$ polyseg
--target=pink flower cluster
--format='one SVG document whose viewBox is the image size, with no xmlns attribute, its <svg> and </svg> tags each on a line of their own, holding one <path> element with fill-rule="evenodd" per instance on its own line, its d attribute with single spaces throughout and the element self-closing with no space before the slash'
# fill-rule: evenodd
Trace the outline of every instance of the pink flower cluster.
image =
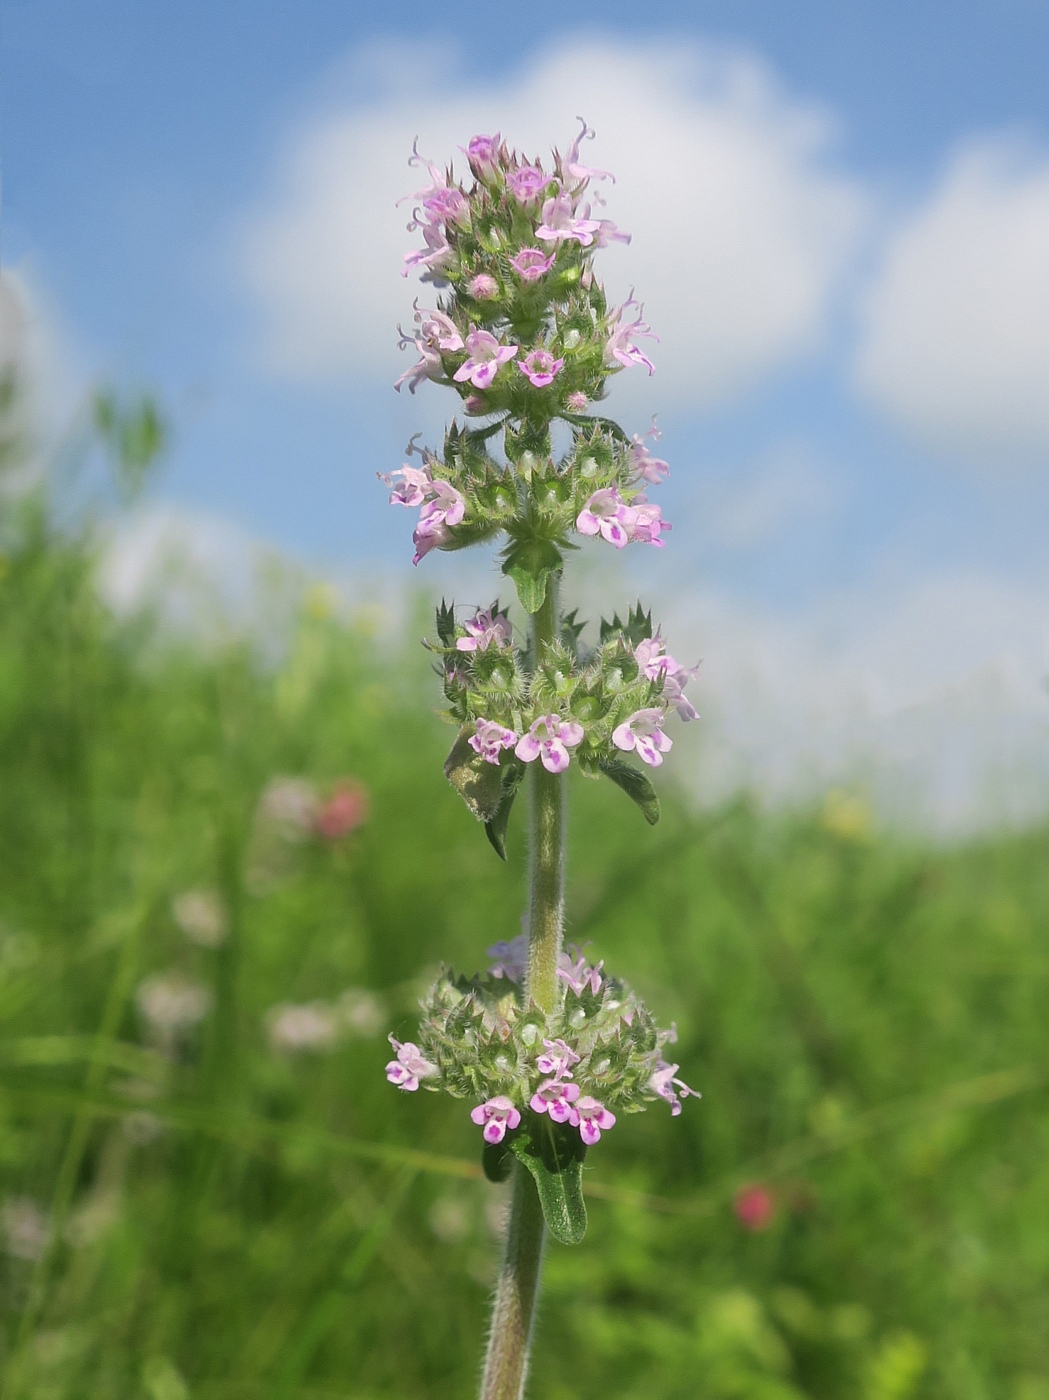
<svg viewBox="0 0 1049 1400">
<path fill-rule="evenodd" d="M 428 466 L 416 468 L 407 463 L 389 475 L 378 474 L 381 480 L 394 488 L 391 492 L 390 503 L 420 508 L 420 518 L 412 537 L 417 549 L 412 561 L 416 566 L 431 549 L 449 544 L 451 538 L 449 527 L 462 523 L 465 513 L 465 500 L 461 493 L 447 481 L 433 478 Z"/>
<path fill-rule="evenodd" d="M 536 1068 L 545 1076 L 530 1099 L 530 1107 L 536 1114 L 545 1113 L 556 1123 L 567 1122 L 578 1129 L 585 1145 L 594 1145 L 600 1140 L 601 1132 L 610 1129 L 616 1122 L 616 1117 L 595 1098 L 581 1094 L 579 1086 L 573 1082 L 572 1066 L 581 1058 L 562 1039 L 552 1040 L 543 1039 L 545 1052 L 537 1057 Z"/>
<path fill-rule="evenodd" d="M 685 686 L 698 674 L 699 666 L 687 668 L 678 663 L 666 650 L 665 644 L 658 630 L 654 637 L 642 640 L 635 648 L 634 655 L 640 669 L 649 680 L 663 679 L 662 698 L 673 706 L 682 720 L 689 721 L 698 718 L 698 713 L 684 694 Z"/>
<path fill-rule="evenodd" d="M 401 1043 L 390 1034 L 389 1041 L 396 1051 L 396 1058 L 388 1063 L 385 1070 L 387 1079 L 402 1090 L 412 1092 L 418 1090 L 420 1080 L 432 1077 L 439 1073 L 437 1066 L 428 1061 L 416 1045 L 410 1042 Z"/>
<path fill-rule="evenodd" d="M 629 504 L 622 497 L 618 487 L 604 487 L 591 495 L 576 521 L 577 531 L 588 536 L 600 536 L 619 550 L 632 542 L 648 543 L 658 547 L 665 547 L 666 541 L 661 538 L 661 532 L 671 529 L 669 522 L 663 520 L 660 507 L 648 503 L 643 494 L 635 496 Z"/>
<path fill-rule="evenodd" d="M 582 742 L 585 732 L 583 726 L 573 721 L 565 721 L 555 714 L 549 713 L 536 719 L 524 735 L 483 717 L 475 722 L 475 732 L 468 741 L 476 753 L 492 764 L 499 764 L 501 750 L 513 747 L 517 757 L 527 764 L 539 758 L 548 772 L 560 773 L 570 765 L 569 749 Z"/>
</svg>

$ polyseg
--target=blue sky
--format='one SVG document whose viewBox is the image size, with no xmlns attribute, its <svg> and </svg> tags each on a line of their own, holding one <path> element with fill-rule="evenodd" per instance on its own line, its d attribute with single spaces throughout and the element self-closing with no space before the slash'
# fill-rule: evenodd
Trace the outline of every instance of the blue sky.
<svg viewBox="0 0 1049 1400">
<path fill-rule="evenodd" d="M 1042 3 L 746 3 L 601 5 L 601 28 L 534 21 L 519 7 L 402 4 L 381 19 L 345 4 L 167 0 L 6 0 L 2 18 L 3 265 L 23 269 L 59 329 L 76 375 L 159 389 L 174 421 L 175 443 L 159 495 L 170 507 L 222 519 L 305 557 L 350 571 L 407 560 L 406 519 L 387 509 L 373 472 L 392 468 L 415 421 L 433 431 L 448 406 L 430 385 L 405 404 L 388 389 L 396 314 L 406 319 L 411 297 L 390 258 L 388 332 L 381 294 L 361 332 L 376 343 L 374 372 L 342 327 L 325 322 L 326 274 L 309 241 L 333 218 L 345 218 L 349 260 L 360 228 L 388 218 L 389 192 L 414 187 L 403 165 L 379 188 L 359 174 L 356 143 L 380 129 L 395 167 L 401 121 L 443 134 L 456 112 L 514 112 L 545 133 L 543 95 L 556 90 L 572 114 L 572 61 L 598 133 L 596 163 L 644 173 L 630 142 L 686 140 L 724 167 L 711 185 L 751 252 L 709 249 L 717 311 L 707 316 L 702 268 L 670 237 L 693 297 L 678 325 L 664 289 L 665 331 L 658 377 L 624 389 L 623 411 L 636 429 L 658 408 L 674 473 L 663 502 L 676 530 L 661 567 L 680 594 L 717 598 L 738 627 L 778 620 L 800 647 L 829 626 L 860 653 L 876 634 L 894 655 L 887 616 L 925 618 L 916 600 L 940 589 L 943 612 L 897 638 L 902 670 L 961 626 L 960 604 L 992 620 L 969 629 L 988 639 L 953 668 L 945 654 L 935 684 L 952 686 L 990 662 L 1021 658 L 1023 713 L 1034 724 L 1044 635 L 1033 626 L 1049 593 L 1043 543 L 1049 495 L 1049 431 L 1038 391 L 1049 401 L 1049 351 L 1038 326 L 1049 317 L 1049 7 Z M 662 244 L 624 177 L 613 196 L 639 215 L 635 240 L 609 277 L 658 277 Z M 675 173 L 699 221 L 695 260 L 722 224 L 704 222 L 705 168 Z M 307 178 L 310 155 L 329 139 L 353 159 Z M 281 349 L 316 327 L 330 351 L 305 356 Z M 611 54 L 611 92 L 582 66 Z M 732 370 L 719 379 L 718 346 L 737 337 Z M 997 645 L 994 618 L 1004 596 L 1014 599 Z M 769 272 L 768 325 L 753 283 Z M 353 167 L 359 185 L 336 196 L 330 189 Z M 891 706 L 918 703 L 902 679 Z M 432 576 L 454 578 L 454 565 L 437 560 Z M 889 612 L 871 623 L 874 599 Z"/>
</svg>

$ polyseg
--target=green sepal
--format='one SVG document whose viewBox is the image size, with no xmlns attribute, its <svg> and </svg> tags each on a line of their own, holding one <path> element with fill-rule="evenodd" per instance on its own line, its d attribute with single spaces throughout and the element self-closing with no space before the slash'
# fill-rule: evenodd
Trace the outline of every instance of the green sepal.
<svg viewBox="0 0 1049 1400">
<path fill-rule="evenodd" d="M 470 747 L 469 740 L 474 731 L 473 724 L 462 727 L 444 765 L 445 776 L 460 794 L 473 815 L 480 821 L 488 823 L 495 817 L 503 798 L 501 769 L 481 757 Z"/>
<path fill-rule="evenodd" d="M 658 823 L 660 815 L 660 806 L 658 797 L 652 784 L 646 775 L 623 760 L 616 758 L 610 758 L 600 761 L 599 765 L 601 772 L 619 786 L 639 807 L 646 821 L 653 826 Z"/>
<path fill-rule="evenodd" d="M 455 630 L 454 602 L 450 607 L 442 597 L 441 605 L 436 609 L 436 629 L 438 637 L 444 647 L 450 649 L 454 648 L 456 639 Z"/>
<path fill-rule="evenodd" d="M 596 415 L 578 414 L 562 411 L 558 416 L 575 426 L 582 427 L 598 426 L 614 438 L 624 443 L 629 441 L 623 429 L 612 419 Z"/>
<path fill-rule="evenodd" d="M 535 614 L 542 606 L 545 599 L 549 576 L 561 569 L 563 562 L 561 552 L 550 540 L 534 538 L 512 543 L 503 562 L 503 572 L 513 580 L 521 604 L 529 614 Z"/>
<path fill-rule="evenodd" d="M 587 1217 L 582 1188 L 582 1168 L 586 1150 L 578 1131 L 567 1124 L 555 1124 L 548 1116 L 528 1113 L 528 1130 L 507 1139 L 510 1149 L 534 1178 L 547 1227 L 554 1238 L 564 1244 L 579 1244 L 586 1235 Z"/>
<path fill-rule="evenodd" d="M 485 823 L 486 835 L 493 848 L 502 860 L 506 861 L 506 848 L 505 843 L 509 819 L 516 795 L 525 773 L 525 765 L 514 757 L 503 763 L 501 770 L 501 800 L 493 817 Z"/>
<path fill-rule="evenodd" d="M 482 1166 L 486 1179 L 497 1184 L 505 1183 L 509 1179 L 513 1162 L 511 1138 L 505 1138 L 499 1143 L 493 1144 L 485 1143 L 482 1152 Z"/>
</svg>

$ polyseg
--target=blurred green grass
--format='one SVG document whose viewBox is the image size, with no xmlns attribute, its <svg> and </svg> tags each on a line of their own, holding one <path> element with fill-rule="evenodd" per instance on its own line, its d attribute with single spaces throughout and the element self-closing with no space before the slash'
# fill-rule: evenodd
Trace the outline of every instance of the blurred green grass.
<svg viewBox="0 0 1049 1400">
<path fill-rule="evenodd" d="M 504 868 L 440 774 L 450 734 L 437 720 L 418 618 L 396 639 L 366 616 L 340 618 L 320 593 L 304 593 L 288 644 L 180 640 L 147 614 L 118 620 L 97 600 L 97 540 L 87 527 L 57 529 L 42 491 L 9 492 L 0 505 L 0 1078 L 2 1393 L 6 1400 L 373 1399 L 469 1396 L 475 1383 L 497 1246 L 501 1191 L 479 1180 L 477 1135 L 463 1106 L 428 1094 L 399 1095 L 384 1081 L 385 1029 L 409 1035 L 419 978 L 441 958 L 472 971 L 489 943 L 517 932 L 525 879 L 519 830 Z M 664 783 L 664 821 L 653 833 L 613 787 L 577 781 L 571 791 L 569 933 L 633 981 L 680 1031 L 681 1073 L 705 1095 L 674 1121 L 661 1107 L 623 1121 L 588 1158 L 591 1234 L 578 1250 L 550 1247 L 531 1394 L 551 1400 L 614 1396 L 640 1400 L 909 1400 L 1045 1400 L 1049 1395 L 1049 1017 L 1049 873 L 1046 830 L 991 837 L 949 850 L 871 831 L 861 806 L 840 797 L 818 811 L 770 816 L 744 801 L 698 815 Z M 348 775 L 368 791 L 368 820 L 338 840 L 266 829 L 258 805 L 281 774 L 309 780 L 322 795 Z M 272 1007 L 319 1002 L 326 1015 L 348 988 L 370 1012 L 325 1047 L 296 1053 L 273 1046 Z M 143 1014 L 143 983 L 206 989 L 208 1007 L 193 1026 L 167 1031 Z M 187 939 L 172 908 L 180 893 L 212 890 L 228 926 L 217 947 Z M 776 1206 L 767 1229 L 747 1230 L 732 1205 L 745 1184 L 765 1186 Z"/>
</svg>

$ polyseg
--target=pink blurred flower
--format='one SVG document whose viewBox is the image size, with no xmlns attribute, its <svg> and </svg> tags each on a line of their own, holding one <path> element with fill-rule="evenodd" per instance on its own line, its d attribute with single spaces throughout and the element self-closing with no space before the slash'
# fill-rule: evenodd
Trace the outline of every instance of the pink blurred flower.
<svg viewBox="0 0 1049 1400">
<path fill-rule="evenodd" d="M 329 841 L 338 841 L 365 822 L 369 812 L 369 803 L 367 791 L 360 783 L 352 779 L 344 779 L 337 782 L 330 797 L 322 803 L 315 818 L 315 824 L 318 834 Z"/>
<path fill-rule="evenodd" d="M 526 247 L 516 254 L 510 261 L 510 265 L 525 282 L 532 282 L 538 280 L 549 270 L 555 259 L 556 251 L 546 255 L 539 249 L 532 247 Z"/>
<path fill-rule="evenodd" d="M 497 297 L 499 288 L 496 279 L 487 273 L 479 273 L 469 283 L 467 289 L 470 296 L 477 300 L 490 300 Z"/>
<path fill-rule="evenodd" d="M 775 1201 L 768 1188 L 760 1184 L 752 1184 L 741 1188 L 736 1192 L 733 1202 L 734 1213 L 744 1228 L 752 1232 L 765 1231 L 772 1223 L 775 1212 Z"/>
</svg>

